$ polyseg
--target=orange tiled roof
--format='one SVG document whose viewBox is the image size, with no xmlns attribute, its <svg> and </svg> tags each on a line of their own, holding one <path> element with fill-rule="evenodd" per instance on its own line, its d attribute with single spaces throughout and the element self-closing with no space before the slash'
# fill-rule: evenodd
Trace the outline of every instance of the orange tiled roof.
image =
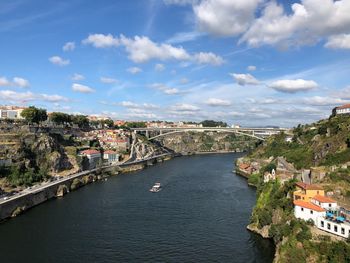
<svg viewBox="0 0 350 263">
<path fill-rule="evenodd" d="M 336 203 L 336 201 L 330 198 L 323 196 L 319 195 L 317 195 L 313 197 L 313 199 L 322 203 Z"/>
<path fill-rule="evenodd" d="M 337 107 L 337 109 L 343 109 L 350 108 L 350 104 L 347 104 Z"/>
<path fill-rule="evenodd" d="M 317 185 L 313 184 L 308 184 L 301 182 L 297 182 L 296 185 L 297 186 L 305 190 L 323 190 L 323 188 Z"/>
<path fill-rule="evenodd" d="M 250 165 L 245 163 L 243 163 L 239 165 L 239 168 L 242 169 L 246 169 L 250 167 Z"/>
<path fill-rule="evenodd" d="M 319 212 L 323 212 L 326 210 L 322 208 L 309 202 L 307 202 L 299 200 L 294 200 L 294 202 L 293 202 L 295 206 L 299 206 L 305 208 Z"/>
</svg>

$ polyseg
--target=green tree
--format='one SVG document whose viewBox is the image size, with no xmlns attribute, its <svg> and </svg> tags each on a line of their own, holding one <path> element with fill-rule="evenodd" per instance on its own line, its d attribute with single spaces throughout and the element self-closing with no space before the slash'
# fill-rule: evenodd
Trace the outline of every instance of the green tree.
<svg viewBox="0 0 350 263">
<path fill-rule="evenodd" d="M 83 127 L 88 127 L 89 123 L 89 121 L 87 117 L 88 116 L 82 115 L 73 115 L 72 118 L 72 122 L 82 128 Z"/>
<path fill-rule="evenodd" d="M 31 106 L 25 109 L 21 112 L 21 116 L 27 121 L 31 123 L 39 123 L 43 121 L 47 120 L 47 113 L 45 109 L 37 108 L 33 106 Z"/>
<path fill-rule="evenodd" d="M 50 119 L 51 121 L 57 124 L 71 123 L 72 121 L 72 116 L 68 114 L 60 112 L 53 112 L 52 114 L 51 112 Z"/>
<path fill-rule="evenodd" d="M 227 127 L 227 123 L 220 121 L 209 120 L 205 120 L 200 123 L 205 127 Z"/>
</svg>

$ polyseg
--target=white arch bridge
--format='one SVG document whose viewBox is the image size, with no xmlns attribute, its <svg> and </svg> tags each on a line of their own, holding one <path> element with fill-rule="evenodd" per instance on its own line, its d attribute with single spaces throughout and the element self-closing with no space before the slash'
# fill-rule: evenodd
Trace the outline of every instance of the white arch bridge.
<svg viewBox="0 0 350 263">
<path fill-rule="evenodd" d="M 290 129 L 284 128 L 240 128 L 218 127 L 195 127 L 191 128 L 183 127 L 174 127 L 160 128 L 156 128 L 150 127 L 152 128 L 132 128 L 131 130 L 135 133 L 142 133 L 150 140 L 179 133 L 188 132 L 220 132 L 225 133 L 230 132 L 238 135 L 242 135 L 254 138 L 260 140 L 264 141 L 267 137 L 283 132 L 287 134 L 290 133 Z"/>
</svg>

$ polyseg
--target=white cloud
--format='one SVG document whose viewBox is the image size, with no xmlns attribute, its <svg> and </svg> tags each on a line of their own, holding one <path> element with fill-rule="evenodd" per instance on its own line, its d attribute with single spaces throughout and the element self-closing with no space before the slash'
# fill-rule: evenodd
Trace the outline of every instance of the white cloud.
<svg viewBox="0 0 350 263">
<path fill-rule="evenodd" d="M 350 49 L 350 34 L 341 34 L 339 35 L 335 35 L 330 37 L 325 45 L 325 47 L 329 48 L 338 49 Z"/>
<path fill-rule="evenodd" d="M 95 90 L 87 86 L 75 83 L 72 86 L 72 90 L 76 92 L 84 93 L 88 94 L 86 93 L 94 93 L 95 91 Z"/>
<path fill-rule="evenodd" d="M 190 81 L 186 78 L 182 78 L 181 80 L 180 78 L 180 83 L 182 84 L 186 84 Z"/>
<path fill-rule="evenodd" d="M 142 69 L 138 67 L 130 67 L 132 68 L 128 68 L 127 71 L 132 74 L 137 74 L 143 71 L 142 70 Z"/>
<path fill-rule="evenodd" d="M 115 47 L 119 46 L 119 39 L 114 37 L 110 34 L 106 35 L 102 34 L 90 34 L 87 39 L 85 39 L 81 42 L 84 44 L 90 44 L 97 48 L 106 48 Z"/>
<path fill-rule="evenodd" d="M 64 43 L 66 44 L 62 47 L 63 51 L 73 51 L 75 48 L 75 42 L 66 42 L 68 43 Z"/>
<path fill-rule="evenodd" d="M 195 53 L 193 57 L 196 62 L 200 64 L 210 64 L 216 66 L 222 65 L 224 62 L 223 58 L 210 52 L 208 53 L 204 52 Z"/>
<path fill-rule="evenodd" d="M 240 42 L 246 42 L 252 46 L 259 46 L 263 44 L 278 45 L 284 46 L 312 44 L 336 34 L 343 34 L 350 33 L 350 1 L 346 0 L 332 1 L 334 0 L 301 0 L 301 3 L 293 3 L 291 6 L 292 14 L 287 14 L 282 5 L 278 5 L 275 1 L 268 2 L 260 17 L 256 19 L 242 37 Z"/>
<path fill-rule="evenodd" d="M 75 73 L 71 78 L 71 80 L 76 81 L 84 80 L 85 78 L 83 75 Z"/>
<path fill-rule="evenodd" d="M 200 30 L 216 35 L 229 36 L 235 36 L 242 33 L 247 30 L 247 29 L 254 18 L 254 14 L 258 5 L 261 0 L 206 0 L 194 5 L 193 8 L 196 20 Z"/>
<path fill-rule="evenodd" d="M 15 77 L 10 81 L 5 77 L 0 77 L 0 88 L 1 86 L 8 87 L 15 87 L 28 88 L 30 85 L 29 81 L 23 78 L 19 77 Z"/>
<path fill-rule="evenodd" d="M 158 72 L 164 71 L 165 69 L 165 68 L 164 64 L 156 64 L 155 66 L 155 70 Z"/>
<path fill-rule="evenodd" d="M 151 85 L 151 87 L 159 90 L 168 95 L 178 95 L 182 93 L 186 93 L 183 91 L 178 90 L 180 89 L 168 87 L 167 85 L 160 83 L 155 83 Z"/>
<path fill-rule="evenodd" d="M 201 0 L 164 0 L 164 3 L 168 5 L 179 5 L 181 6 L 190 4 L 194 4 L 200 1 Z"/>
<path fill-rule="evenodd" d="M 247 70 L 250 71 L 255 71 L 256 70 L 256 66 L 252 65 L 251 65 L 247 67 Z"/>
<path fill-rule="evenodd" d="M 66 60 L 58 56 L 52 56 L 54 57 L 50 57 L 49 60 L 51 63 L 59 66 L 65 66 L 70 64 L 70 60 L 66 59 L 68 60 Z"/>
<path fill-rule="evenodd" d="M 27 91 L 28 92 L 18 92 L 10 90 L 0 90 L 0 100 L 5 100 L 3 101 L 9 102 L 24 103 L 30 101 L 36 101 L 41 100 L 39 101 L 54 102 L 61 102 L 59 101 L 65 102 L 69 101 L 69 99 L 65 97 L 58 95 L 39 94 L 35 94 L 31 92 Z"/>
<path fill-rule="evenodd" d="M 190 31 L 192 32 L 184 32 L 176 33 L 173 37 L 169 38 L 166 42 L 170 44 L 175 44 L 182 43 L 186 42 L 193 41 L 204 35 L 203 33 L 194 31 Z"/>
<path fill-rule="evenodd" d="M 144 36 L 140 37 L 135 35 L 134 39 L 128 38 L 122 35 L 120 39 L 121 43 L 125 46 L 126 49 L 129 54 L 129 58 L 136 63 L 141 63 L 146 62 L 152 59 L 169 60 L 167 59 L 185 60 L 189 60 L 190 56 L 184 48 L 180 47 L 175 47 L 171 45 L 167 44 L 159 44 L 155 43 L 148 38 Z"/>
<path fill-rule="evenodd" d="M 200 110 L 200 108 L 196 106 L 189 104 L 184 103 L 181 103 L 177 104 L 171 107 L 171 110 L 175 111 L 186 112 L 196 112 Z"/>
<path fill-rule="evenodd" d="M 157 105 L 149 103 L 144 103 L 140 104 L 129 101 L 121 101 L 123 102 L 116 103 L 112 103 L 112 105 L 117 106 L 121 106 L 126 108 L 133 109 L 135 113 L 135 111 L 139 112 L 141 110 L 147 110 L 160 108 Z"/>
<path fill-rule="evenodd" d="M 13 85 L 19 87 L 24 88 L 28 88 L 30 85 L 29 81 L 23 78 L 19 77 L 14 77 L 13 80 Z"/>
<path fill-rule="evenodd" d="M 317 88 L 318 84 L 314 81 L 310 80 L 299 79 L 293 80 L 286 79 L 284 80 L 280 80 L 273 82 L 267 86 L 275 90 L 282 92 L 290 93 L 294 93 L 302 91 L 306 91 Z"/>
<path fill-rule="evenodd" d="M 205 102 L 207 105 L 215 107 L 216 106 L 230 106 L 231 104 L 232 103 L 228 100 L 226 100 L 215 98 L 211 98 L 209 99 Z"/>
<path fill-rule="evenodd" d="M 332 106 L 344 104 L 349 103 L 349 100 L 345 100 L 338 98 L 325 97 L 319 96 L 312 96 L 314 97 L 304 98 L 303 100 L 306 104 L 314 106 Z"/>
<path fill-rule="evenodd" d="M 246 85 L 258 85 L 259 83 L 259 81 L 254 77 L 250 74 L 241 74 L 231 73 L 230 75 L 233 77 L 238 84 L 243 86 Z"/>
<path fill-rule="evenodd" d="M 103 77 L 101 77 L 100 80 L 102 83 L 109 84 L 113 84 L 118 82 L 118 80 L 113 78 Z"/>
</svg>

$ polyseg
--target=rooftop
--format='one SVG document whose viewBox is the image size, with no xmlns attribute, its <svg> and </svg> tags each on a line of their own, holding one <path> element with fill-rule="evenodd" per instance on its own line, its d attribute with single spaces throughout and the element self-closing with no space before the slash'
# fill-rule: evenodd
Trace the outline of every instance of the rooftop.
<svg viewBox="0 0 350 263">
<path fill-rule="evenodd" d="M 83 154 L 90 155 L 93 154 L 100 154 L 100 151 L 99 151 L 92 149 L 87 149 L 89 150 L 85 150 L 80 153 Z"/>
<path fill-rule="evenodd" d="M 335 108 L 338 109 L 343 109 L 350 108 L 350 104 L 346 104 L 338 107 Z"/>
<path fill-rule="evenodd" d="M 299 206 L 305 208 L 319 212 L 323 212 L 326 210 L 322 208 L 309 202 L 307 202 L 299 200 L 294 200 L 294 202 L 293 202 L 295 206 Z"/>
<path fill-rule="evenodd" d="M 321 203 L 336 203 L 336 201 L 330 198 L 324 196 L 318 195 L 317 195 L 313 197 L 313 199 L 320 202 Z"/>
<path fill-rule="evenodd" d="M 323 190 L 323 188 L 321 186 L 313 184 L 307 184 L 302 182 L 298 182 L 297 181 L 296 186 L 303 189 L 304 190 Z"/>
</svg>

